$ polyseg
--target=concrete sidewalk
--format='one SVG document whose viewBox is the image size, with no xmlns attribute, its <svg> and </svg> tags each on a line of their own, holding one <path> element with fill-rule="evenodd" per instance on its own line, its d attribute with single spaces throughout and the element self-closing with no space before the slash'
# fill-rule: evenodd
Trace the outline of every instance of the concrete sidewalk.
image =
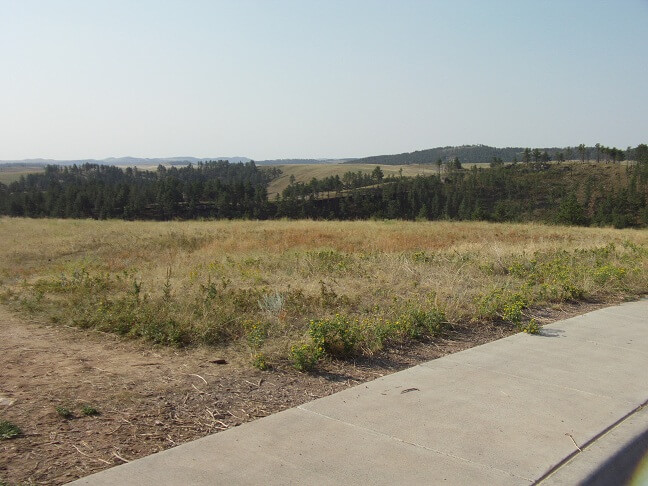
<svg viewBox="0 0 648 486">
<path fill-rule="evenodd" d="M 76 485 L 352 484 L 529 484 L 544 480 L 552 484 L 573 484 L 583 479 L 626 440 L 643 432 L 648 423 L 642 407 L 648 400 L 648 299 L 592 312 L 544 327 L 541 336 L 518 334 L 411 368 L 309 403 L 76 481 Z M 577 461 L 591 451 L 588 461 Z"/>
</svg>

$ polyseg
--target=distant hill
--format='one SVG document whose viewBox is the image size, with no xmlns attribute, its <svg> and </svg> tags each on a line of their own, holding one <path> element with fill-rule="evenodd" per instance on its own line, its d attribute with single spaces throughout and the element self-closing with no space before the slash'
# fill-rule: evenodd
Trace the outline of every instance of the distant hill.
<svg viewBox="0 0 648 486">
<path fill-rule="evenodd" d="M 463 163 L 488 163 L 492 161 L 494 157 L 500 158 L 505 162 L 513 161 L 515 157 L 520 162 L 524 151 L 524 147 L 512 147 L 500 148 L 483 145 L 464 145 L 462 146 L 451 146 L 441 147 L 393 155 L 383 155 L 366 157 L 366 158 L 355 159 L 353 163 L 360 164 L 404 165 L 415 164 L 434 164 L 439 158 L 445 162 L 456 157 Z M 540 150 L 545 151 L 552 156 L 559 151 L 564 149 L 553 147 L 551 148 L 541 148 Z"/>
<path fill-rule="evenodd" d="M 89 159 L 67 160 L 45 159 L 40 158 L 19 160 L 6 160 L 0 161 L 0 164 L 23 165 L 81 165 L 86 163 L 104 165 L 129 166 L 164 164 L 177 165 L 185 165 L 190 163 L 195 164 L 199 162 L 222 160 L 232 163 L 247 162 L 251 161 L 251 158 L 237 156 L 233 157 L 215 157 L 199 158 L 187 156 L 160 158 L 142 158 L 125 156 L 127 157 L 113 157 L 102 159 Z"/>
<path fill-rule="evenodd" d="M 310 164 L 324 164 L 347 163 L 352 161 L 356 159 L 352 159 L 346 158 L 348 159 L 271 159 L 267 160 L 255 161 L 256 165 L 288 165 L 303 164 L 301 165 Z"/>
</svg>

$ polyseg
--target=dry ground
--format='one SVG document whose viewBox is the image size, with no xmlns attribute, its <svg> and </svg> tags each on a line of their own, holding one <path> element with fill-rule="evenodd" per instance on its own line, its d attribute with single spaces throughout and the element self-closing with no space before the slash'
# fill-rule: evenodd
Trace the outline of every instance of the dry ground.
<svg viewBox="0 0 648 486">
<path fill-rule="evenodd" d="M 265 372 L 253 369 L 235 353 L 223 349 L 199 348 L 183 350 L 124 340 L 114 335 L 22 320 L 0 306 L 0 367 L 3 371 L 0 386 L 0 397 L 7 399 L 0 407 L 0 418 L 21 426 L 23 436 L 0 442 L 0 484 L 59 484 L 229 428 L 416 364 L 514 333 L 508 325 L 456 326 L 434 341 L 390 350 L 372 358 L 347 362 L 327 361 L 316 374 L 299 373 L 290 369 L 277 369 Z M 599 307 L 591 305 L 566 305 L 548 312 L 536 313 L 541 322 L 549 322 Z M 83 417 L 81 409 L 86 404 L 99 409 L 101 416 Z M 63 406 L 74 412 L 74 419 L 64 419 L 55 410 Z M 216 364 L 215 360 L 225 360 L 227 364 Z"/>
</svg>

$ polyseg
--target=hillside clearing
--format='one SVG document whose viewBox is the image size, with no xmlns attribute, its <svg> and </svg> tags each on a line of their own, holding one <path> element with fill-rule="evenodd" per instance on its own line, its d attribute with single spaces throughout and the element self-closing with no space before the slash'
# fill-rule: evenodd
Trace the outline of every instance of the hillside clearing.
<svg viewBox="0 0 648 486">
<path fill-rule="evenodd" d="M 405 177 L 414 177 L 418 175 L 434 175 L 438 174 L 438 167 L 434 164 L 387 165 L 369 164 L 356 164 L 347 163 L 343 164 L 303 164 L 281 165 L 271 167 L 278 167 L 282 172 L 281 176 L 271 181 L 268 187 L 268 194 L 271 199 L 277 194 L 281 194 L 284 189 L 289 185 L 291 176 L 294 176 L 296 182 L 308 183 L 313 178 L 321 179 L 331 176 L 341 176 L 348 172 L 360 172 L 369 174 L 373 171 L 375 167 L 380 166 L 383 173 L 387 176 L 392 175 L 396 176 L 401 175 Z M 474 164 L 468 163 L 463 165 L 467 168 L 475 166 L 480 167 L 488 167 L 488 164 Z"/>
</svg>

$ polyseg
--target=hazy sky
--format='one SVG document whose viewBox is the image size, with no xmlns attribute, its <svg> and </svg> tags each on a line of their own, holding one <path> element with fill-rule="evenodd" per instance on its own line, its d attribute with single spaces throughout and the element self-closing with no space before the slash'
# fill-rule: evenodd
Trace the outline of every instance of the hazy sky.
<svg viewBox="0 0 648 486">
<path fill-rule="evenodd" d="M 402 152 L 439 146 L 480 143 L 498 146 L 558 146 L 600 143 L 624 147 L 648 141 L 648 0 L 453 0 L 191 1 L 0 0 L 0 159 L 46 158 L 69 159 L 121 156 L 158 157 L 188 155 L 203 157 L 244 155 L 257 159 L 299 157 L 351 157 Z"/>
</svg>

